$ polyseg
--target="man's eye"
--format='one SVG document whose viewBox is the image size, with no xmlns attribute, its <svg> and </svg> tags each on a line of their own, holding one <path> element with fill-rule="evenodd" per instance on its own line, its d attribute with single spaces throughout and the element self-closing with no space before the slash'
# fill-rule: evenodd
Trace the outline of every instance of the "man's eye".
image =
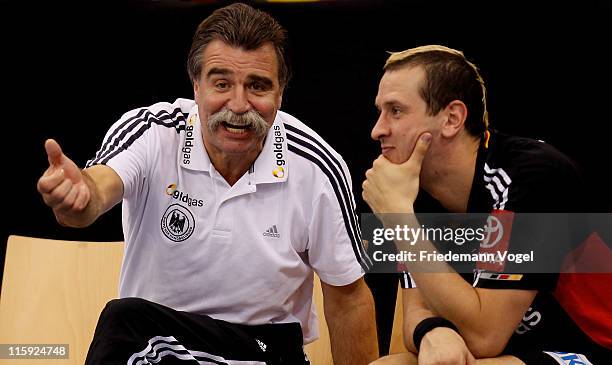
<svg viewBox="0 0 612 365">
<path fill-rule="evenodd" d="M 397 107 L 393 107 L 392 109 L 391 107 L 391 111 L 392 115 L 397 116 L 399 116 L 401 113 L 401 109 Z"/>
<path fill-rule="evenodd" d="M 251 84 L 251 88 L 256 91 L 264 91 L 265 89 L 265 87 L 263 83 L 257 82 L 255 82 Z"/>
<path fill-rule="evenodd" d="M 228 88 L 228 83 L 224 81 L 219 81 L 215 83 L 215 88 L 222 90 Z"/>
</svg>

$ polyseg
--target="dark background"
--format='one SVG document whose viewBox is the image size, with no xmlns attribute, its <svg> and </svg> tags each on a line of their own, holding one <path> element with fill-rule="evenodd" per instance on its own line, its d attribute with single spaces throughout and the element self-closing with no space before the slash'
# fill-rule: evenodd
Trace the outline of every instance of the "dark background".
<svg viewBox="0 0 612 365">
<path fill-rule="evenodd" d="M 387 51 L 396 51 L 433 42 L 460 49 L 480 68 L 488 87 L 490 118 L 493 126 L 502 131 L 546 140 L 577 161 L 583 167 L 599 210 L 609 210 L 612 200 L 608 182 L 611 154 L 609 150 L 611 64 L 609 54 L 612 32 L 609 23 L 611 8 L 602 1 L 492 1 L 340 1 L 302 4 L 252 4 L 273 14 L 288 30 L 294 76 L 284 94 L 283 109 L 310 125 L 343 155 L 352 173 L 355 194 L 360 212 L 370 211 L 360 198 L 362 176 L 380 150 L 368 136 L 377 116 L 373 103 Z M 123 240 L 118 206 L 90 228 L 79 230 L 59 227 L 36 192 L 36 181 L 47 165 L 43 144 L 46 138 L 56 138 L 68 156 L 82 166 L 96 152 L 108 127 L 127 110 L 161 101 L 173 101 L 179 97 L 193 97 L 184 64 L 193 33 L 198 23 L 220 5 L 183 1 L 133 1 L 120 4 L 101 2 L 1 2 L 0 7 L 0 86 L 3 129 L 2 142 L 2 174 L 7 202 L 3 207 L 0 268 L 3 262 L 6 237 L 10 234 L 93 241 Z"/>
</svg>

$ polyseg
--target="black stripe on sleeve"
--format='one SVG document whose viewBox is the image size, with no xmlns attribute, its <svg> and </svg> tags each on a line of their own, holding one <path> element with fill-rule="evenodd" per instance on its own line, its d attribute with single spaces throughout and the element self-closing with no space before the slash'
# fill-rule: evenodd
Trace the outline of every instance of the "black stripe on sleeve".
<svg viewBox="0 0 612 365">
<path fill-rule="evenodd" d="M 317 149 L 305 142 L 298 141 L 307 145 L 303 147 L 309 148 L 311 152 L 315 154 L 328 163 L 326 165 L 320 160 L 299 147 L 288 143 L 288 149 L 294 153 L 309 160 L 317 165 L 325 174 L 328 178 L 338 201 L 345 225 L 345 228 L 348 234 L 352 244 L 353 251 L 357 260 L 366 272 L 372 266 L 372 262 L 365 252 L 361 242 L 361 237 L 356 227 L 354 216 L 345 202 L 348 197 L 349 193 L 347 193 L 346 188 L 341 187 L 336 180 L 339 172 L 331 166 L 329 160 Z M 292 140 L 289 134 L 287 134 L 288 139 Z"/>
<path fill-rule="evenodd" d="M 359 225 L 355 222 L 358 222 L 356 215 L 356 210 L 354 207 L 354 202 L 351 189 L 341 164 L 322 144 L 311 136 L 309 136 L 303 132 L 298 130 L 302 136 L 308 136 L 308 140 L 315 142 L 316 146 L 315 146 L 304 140 L 298 138 L 290 133 L 287 133 L 288 140 L 295 142 L 317 154 L 322 160 L 326 162 L 330 169 L 334 174 L 336 181 L 341 184 L 343 196 L 345 204 L 348 202 L 347 208 L 350 213 L 351 225 L 356 228 L 357 235 L 361 238 L 361 233 Z M 285 125 L 291 130 L 296 130 L 293 126 Z M 336 166 L 331 165 L 333 161 Z"/>
<path fill-rule="evenodd" d="M 126 149 L 148 129 L 154 124 L 160 125 L 169 128 L 175 128 L 177 133 L 185 129 L 186 116 L 179 107 L 170 113 L 166 109 L 154 114 L 146 109 L 142 109 L 136 116 L 129 118 L 118 126 L 105 140 L 102 147 L 97 153 L 95 158 L 87 162 L 86 167 L 92 166 L 96 164 L 105 164 L 113 157 L 122 151 Z M 127 141 L 123 141 L 127 134 L 140 127 Z"/>
<path fill-rule="evenodd" d="M 311 135 L 289 124 L 285 123 L 284 124 L 285 129 L 292 132 L 297 134 L 311 141 L 318 146 L 319 149 L 327 155 L 330 160 L 333 161 L 338 168 L 342 177 L 342 181 L 346 189 L 351 192 L 353 187 L 349 186 L 348 180 L 340 163 L 330 151 L 318 139 Z M 349 202 L 353 215 L 353 220 L 358 221 L 356 208 L 354 204 L 354 200 L 351 198 Z M 363 236 L 362 235 L 361 230 L 359 224 L 356 224 L 356 229 L 357 227 L 359 237 Z"/>
<path fill-rule="evenodd" d="M 106 137 L 101 148 L 97 152 L 95 157 L 92 161 L 99 159 L 106 151 L 108 149 L 111 142 L 115 137 L 117 133 L 121 130 L 128 124 L 134 120 L 141 118 L 143 114 L 148 110 L 144 108 L 140 110 L 136 115 L 126 119 L 122 122 L 114 129 L 110 135 Z M 89 161 L 88 164 L 89 166 Z"/>
</svg>

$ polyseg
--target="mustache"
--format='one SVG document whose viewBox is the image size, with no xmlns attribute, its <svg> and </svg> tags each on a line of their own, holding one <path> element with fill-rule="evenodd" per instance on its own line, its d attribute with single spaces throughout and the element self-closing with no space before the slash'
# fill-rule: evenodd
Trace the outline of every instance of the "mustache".
<svg viewBox="0 0 612 365">
<path fill-rule="evenodd" d="M 238 114 L 224 107 L 223 109 L 213 114 L 208 118 L 207 123 L 209 130 L 213 132 L 224 122 L 231 125 L 241 127 L 246 127 L 252 129 L 258 137 L 262 137 L 266 135 L 268 130 L 268 124 L 262 116 L 256 110 L 250 110 L 244 113 Z"/>
</svg>

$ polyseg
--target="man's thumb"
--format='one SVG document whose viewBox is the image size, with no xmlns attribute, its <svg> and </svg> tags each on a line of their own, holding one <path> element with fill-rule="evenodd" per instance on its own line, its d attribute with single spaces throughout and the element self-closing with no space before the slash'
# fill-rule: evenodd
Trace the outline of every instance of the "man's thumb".
<svg viewBox="0 0 612 365">
<path fill-rule="evenodd" d="M 61 158 L 63 154 L 60 146 L 56 141 L 52 139 L 45 140 L 45 148 L 50 166 L 57 166 L 61 164 Z"/>
<path fill-rule="evenodd" d="M 425 132 L 419 136 L 411 156 L 408 161 L 414 163 L 420 167 L 427 152 L 431 143 L 432 137 L 431 133 Z"/>
</svg>

